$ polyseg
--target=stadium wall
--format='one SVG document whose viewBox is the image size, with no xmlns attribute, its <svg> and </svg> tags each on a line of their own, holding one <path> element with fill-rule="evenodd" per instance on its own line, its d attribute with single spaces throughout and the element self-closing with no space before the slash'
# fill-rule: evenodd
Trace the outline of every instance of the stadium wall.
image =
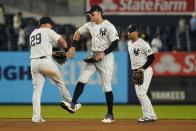
<svg viewBox="0 0 196 131">
<path fill-rule="evenodd" d="M 162 104 L 192 104 L 196 103 L 196 95 L 195 97 L 196 91 L 196 52 L 162 52 L 160 53 L 155 53 L 155 60 L 152 65 L 153 69 L 153 76 L 148 93 L 148 94 L 150 98 L 153 103 Z M 127 79 L 129 80 L 129 103 L 138 103 L 138 101 L 136 97 L 135 91 L 132 84 L 131 79 Z M 129 70 L 129 76 L 132 77 L 132 72 L 133 71 Z M 130 67 L 130 63 L 129 61 L 129 65 Z"/>
<path fill-rule="evenodd" d="M 196 103 L 196 76 L 196 52 L 179 52 L 175 53 L 167 52 L 162 53 L 156 53 L 156 59 L 153 64 L 154 76 L 152 80 L 148 94 L 150 97 L 153 103 L 164 104 L 181 104 L 179 103 L 187 104 Z M 33 88 L 32 84 L 32 80 L 30 72 L 30 61 L 28 52 L 0 52 L 0 57 L 1 61 L 0 68 L 0 104 L 16 104 L 20 103 L 25 104 L 30 104 L 31 103 Z M 132 72 L 130 68 L 130 61 L 127 52 L 115 52 L 115 60 L 116 60 L 114 73 L 112 83 L 114 94 L 114 103 L 121 103 L 125 104 L 130 103 L 138 103 L 134 88 L 131 80 L 132 78 Z M 84 64 L 82 60 L 86 53 L 87 52 L 78 52 L 76 58 L 71 60 L 68 60 L 64 66 L 60 66 L 61 71 L 63 76 L 70 91 L 72 95 L 73 92 L 83 64 Z M 83 94 L 80 99 L 80 102 L 90 104 L 100 104 L 105 103 L 105 97 L 101 87 L 101 80 L 99 75 L 95 74 L 89 81 L 85 89 Z M 47 79 L 44 86 L 43 91 L 42 102 L 51 104 L 52 103 L 58 103 L 60 100 L 60 96 L 57 88 L 51 80 Z"/>
<path fill-rule="evenodd" d="M 0 68 L 0 103 L 6 103 L 10 104 L 17 103 L 31 103 L 33 88 L 32 84 L 32 80 L 30 72 L 30 61 L 28 52 L 0 52 L 0 57 L 1 61 Z M 116 60 L 114 73 L 112 83 L 114 94 L 114 102 L 119 103 L 128 103 L 127 80 L 127 53 L 123 52 L 121 53 L 115 53 L 115 58 Z M 72 95 L 73 92 L 83 64 L 85 64 L 81 60 L 85 57 L 86 53 L 84 52 L 79 52 L 74 60 L 69 60 L 66 64 L 60 67 L 62 74 L 69 89 Z M 99 75 L 95 74 L 89 81 L 82 96 L 81 95 L 80 101 L 83 103 L 105 103 L 105 95 L 102 90 L 101 85 L 101 80 Z M 43 90 L 42 103 L 58 103 L 60 100 L 60 96 L 58 90 L 55 86 L 53 82 L 47 79 L 44 86 Z"/>
</svg>

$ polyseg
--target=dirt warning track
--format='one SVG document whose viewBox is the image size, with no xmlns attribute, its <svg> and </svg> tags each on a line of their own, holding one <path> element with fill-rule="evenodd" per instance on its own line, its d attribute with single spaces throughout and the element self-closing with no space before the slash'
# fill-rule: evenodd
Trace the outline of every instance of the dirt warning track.
<svg viewBox="0 0 196 131">
<path fill-rule="evenodd" d="M 36 124 L 32 123 L 30 119 L 0 119 L 0 131 L 139 131 L 143 130 L 148 131 L 196 131 L 196 120 L 159 120 L 155 122 L 149 123 L 139 123 L 135 120 L 131 119 L 132 120 L 117 120 L 112 124 L 107 124 L 101 123 L 101 120 L 97 119 L 82 119 L 78 120 L 66 119 L 46 119 L 47 121 L 46 123 Z"/>
</svg>

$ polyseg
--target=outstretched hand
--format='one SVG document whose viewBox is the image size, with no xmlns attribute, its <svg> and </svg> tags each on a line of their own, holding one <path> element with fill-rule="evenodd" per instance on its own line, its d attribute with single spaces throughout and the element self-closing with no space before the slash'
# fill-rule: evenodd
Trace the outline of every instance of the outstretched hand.
<svg viewBox="0 0 196 131">
<path fill-rule="evenodd" d="M 75 57 L 75 47 L 71 47 L 66 54 L 67 58 L 71 58 Z"/>
</svg>

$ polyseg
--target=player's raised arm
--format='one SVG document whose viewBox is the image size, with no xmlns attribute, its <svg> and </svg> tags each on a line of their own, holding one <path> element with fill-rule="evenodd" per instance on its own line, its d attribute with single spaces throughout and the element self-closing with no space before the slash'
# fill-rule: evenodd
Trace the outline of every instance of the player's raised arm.
<svg viewBox="0 0 196 131">
<path fill-rule="evenodd" d="M 73 37 L 73 41 L 71 45 L 71 47 L 68 52 L 69 57 L 70 56 L 73 56 L 74 58 L 75 54 L 75 48 L 78 43 L 79 45 L 79 42 L 81 35 L 84 35 L 89 33 L 89 28 L 88 30 L 89 23 L 90 22 L 87 23 L 82 26 L 75 32 Z"/>
<path fill-rule="evenodd" d="M 67 48 L 67 43 L 63 37 L 59 34 L 54 31 L 55 30 L 49 29 L 48 32 L 49 37 L 55 42 L 56 42 L 59 47 L 65 49 L 63 48 Z"/>
<path fill-rule="evenodd" d="M 71 48 L 75 49 L 76 45 L 79 44 L 80 36 L 81 36 L 79 32 L 77 31 L 76 31 L 73 36 L 73 41 L 71 47 Z"/>
<path fill-rule="evenodd" d="M 77 30 L 74 34 L 73 39 L 73 41 L 79 41 L 80 39 L 80 34 Z"/>
<path fill-rule="evenodd" d="M 53 30 L 49 29 L 51 30 L 48 30 L 48 33 L 51 39 L 57 43 L 58 47 L 62 49 L 63 50 L 67 48 L 67 43 L 64 38 Z M 51 54 L 54 56 L 57 54 L 54 52 Z M 66 56 L 66 53 L 65 54 Z"/>
<path fill-rule="evenodd" d="M 79 43 L 80 38 L 80 34 L 77 30 L 74 34 L 73 39 L 73 43 L 72 41 L 71 47 L 68 51 L 67 56 L 72 58 L 73 57 L 75 56 L 75 48 L 78 43 Z"/>
<path fill-rule="evenodd" d="M 52 52 L 53 59 L 54 58 L 56 61 L 60 61 L 59 58 L 60 60 L 59 56 L 60 57 L 62 58 L 62 62 L 58 62 L 58 63 L 63 64 L 66 58 L 71 58 L 69 57 L 68 57 L 66 52 L 65 51 L 67 48 L 67 43 L 63 37 L 60 37 L 57 41 L 57 43 L 58 47 L 62 49 L 64 51 L 56 51 Z"/>
<path fill-rule="evenodd" d="M 67 43 L 63 37 L 60 37 L 57 41 L 59 47 L 62 48 L 67 48 Z"/>
</svg>

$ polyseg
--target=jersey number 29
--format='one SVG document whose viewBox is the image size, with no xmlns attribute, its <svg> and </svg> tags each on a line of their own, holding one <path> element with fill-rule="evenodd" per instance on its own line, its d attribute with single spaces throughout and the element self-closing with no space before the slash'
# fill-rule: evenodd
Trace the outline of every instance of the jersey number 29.
<svg viewBox="0 0 196 131">
<path fill-rule="evenodd" d="M 40 44 L 41 44 L 41 33 L 38 33 L 38 34 L 31 36 L 30 41 L 30 45 L 33 46 Z"/>
</svg>

